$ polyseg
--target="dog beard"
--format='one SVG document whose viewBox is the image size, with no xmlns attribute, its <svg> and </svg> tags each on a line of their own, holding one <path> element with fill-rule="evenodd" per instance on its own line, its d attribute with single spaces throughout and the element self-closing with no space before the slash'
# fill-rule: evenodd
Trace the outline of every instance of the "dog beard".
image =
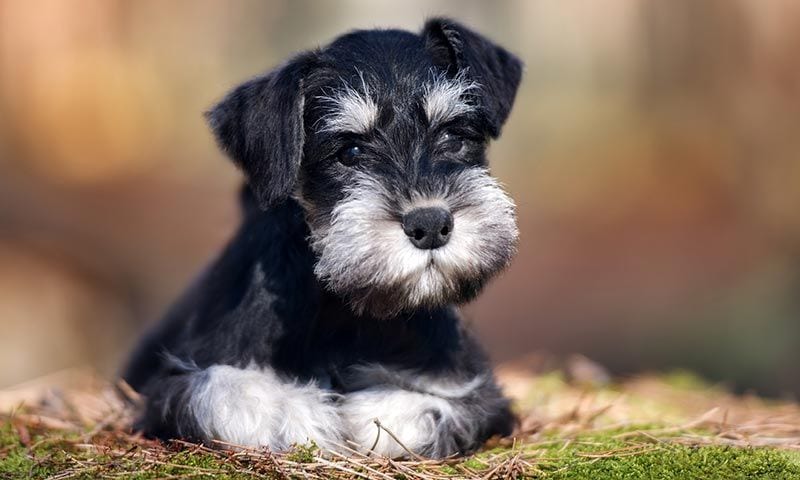
<svg viewBox="0 0 800 480">
<path fill-rule="evenodd" d="M 392 317 L 409 310 L 422 307 L 431 308 L 470 300 L 478 293 L 486 281 L 508 264 L 516 250 L 518 236 L 514 203 L 485 168 L 473 168 L 452 175 L 439 187 L 423 192 L 416 192 L 400 200 L 376 179 L 361 173 L 346 191 L 344 198 L 334 207 L 327 222 L 311 219 L 311 243 L 318 257 L 314 272 L 332 291 L 346 298 L 356 314 L 368 314 L 378 317 Z M 454 218 L 454 225 L 450 240 L 445 246 L 431 250 L 419 249 L 412 244 L 403 230 L 400 219 L 404 213 L 414 208 L 438 204 L 450 210 Z"/>
</svg>

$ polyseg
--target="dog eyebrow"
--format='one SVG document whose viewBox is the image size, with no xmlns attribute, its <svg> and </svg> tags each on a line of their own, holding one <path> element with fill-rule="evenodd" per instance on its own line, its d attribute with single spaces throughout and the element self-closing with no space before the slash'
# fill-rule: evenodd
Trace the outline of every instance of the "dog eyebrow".
<svg viewBox="0 0 800 480">
<path fill-rule="evenodd" d="M 423 94 L 423 106 L 429 122 L 433 125 L 447 122 L 458 116 L 474 110 L 476 106 L 468 99 L 479 86 L 476 82 L 466 79 L 462 72 L 452 78 L 448 78 L 443 74 L 434 75 L 431 81 L 425 84 Z"/>
<path fill-rule="evenodd" d="M 321 101 L 327 103 L 332 107 L 332 111 L 322 116 L 317 122 L 321 124 L 317 131 L 318 133 L 329 132 L 345 132 L 361 134 L 367 133 L 374 128 L 378 120 L 379 114 L 378 106 L 372 97 L 368 86 L 363 76 L 359 71 L 362 91 L 357 90 L 344 81 L 342 89 L 329 95 L 325 95 L 317 97 Z"/>
</svg>

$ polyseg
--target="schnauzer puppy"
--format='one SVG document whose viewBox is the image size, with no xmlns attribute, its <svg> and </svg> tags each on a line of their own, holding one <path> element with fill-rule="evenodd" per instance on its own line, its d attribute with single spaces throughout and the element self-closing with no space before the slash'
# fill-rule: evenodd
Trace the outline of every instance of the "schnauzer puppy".
<svg viewBox="0 0 800 480">
<path fill-rule="evenodd" d="M 518 240 L 514 203 L 489 174 L 485 153 L 490 139 L 497 138 L 512 106 L 523 68 L 518 58 L 470 29 L 446 19 L 428 20 L 420 34 L 397 30 L 353 31 L 325 47 L 299 54 L 280 67 L 240 85 L 206 114 L 219 145 L 247 175 L 241 199 L 244 221 L 229 245 L 155 328 L 141 340 L 123 376 L 146 400 L 138 425 L 148 436 L 266 447 L 279 451 L 309 441 L 331 450 L 344 445 L 396 458 L 412 452 L 433 458 L 475 451 L 489 436 L 510 434 L 515 420 L 482 350 L 461 323 L 455 305 L 474 298 L 488 280 L 509 264 Z"/>
</svg>

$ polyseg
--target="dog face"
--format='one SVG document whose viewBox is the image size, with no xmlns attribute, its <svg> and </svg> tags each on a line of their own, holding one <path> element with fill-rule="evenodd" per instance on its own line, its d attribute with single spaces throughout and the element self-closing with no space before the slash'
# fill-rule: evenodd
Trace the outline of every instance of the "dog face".
<svg viewBox="0 0 800 480">
<path fill-rule="evenodd" d="M 428 22 L 420 35 L 394 30 L 358 31 L 342 36 L 326 48 L 301 54 L 275 71 L 239 86 L 207 114 L 221 146 L 243 169 L 263 209 L 292 195 L 304 206 L 311 235 L 310 242 L 318 257 L 315 273 L 328 287 L 348 300 L 355 312 L 386 318 L 417 307 L 432 307 L 472 299 L 489 278 L 507 265 L 516 248 L 517 232 L 513 203 L 488 172 L 485 152 L 489 140 L 498 136 L 512 104 L 521 75 L 520 60 L 485 38 L 454 22 L 439 19 Z"/>
</svg>

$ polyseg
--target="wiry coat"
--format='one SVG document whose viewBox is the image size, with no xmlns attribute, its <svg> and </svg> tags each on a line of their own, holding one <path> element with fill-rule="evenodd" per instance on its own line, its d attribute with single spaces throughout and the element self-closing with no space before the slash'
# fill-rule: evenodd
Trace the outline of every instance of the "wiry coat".
<svg viewBox="0 0 800 480">
<path fill-rule="evenodd" d="M 514 421 L 508 403 L 497 386 L 484 353 L 463 326 L 453 305 L 474 297 L 486 281 L 508 263 L 517 243 L 513 204 L 487 172 L 485 154 L 487 139 L 497 137 L 512 105 L 522 67 L 513 55 L 464 27 L 448 20 L 431 20 L 420 35 L 394 30 L 360 31 L 345 35 L 324 49 L 303 53 L 274 71 L 241 85 L 209 112 L 209 121 L 222 147 L 245 172 L 249 186 L 242 191 L 244 221 L 231 243 L 135 350 L 123 377 L 148 400 L 138 426 L 151 436 L 206 441 L 217 440 L 281 450 L 309 440 L 333 450 L 348 442 L 393 457 L 408 453 L 387 434 L 380 435 L 375 418 L 416 453 L 436 457 L 476 450 L 490 435 L 510 433 Z M 400 224 L 411 209 L 433 206 L 451 214 L 454 227 L 450 241 L 439 249 L 420 249 L 411 245 Z"/>
</svg>

